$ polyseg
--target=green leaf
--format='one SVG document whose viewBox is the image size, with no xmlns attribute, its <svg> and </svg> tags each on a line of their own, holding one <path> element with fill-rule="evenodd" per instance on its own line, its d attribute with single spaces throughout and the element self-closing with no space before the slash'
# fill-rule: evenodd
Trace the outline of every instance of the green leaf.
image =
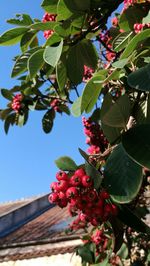
<svg viewBox="0 0 150 266">
<path fill-rule="evenodd" d="M 87 113 L 91 112 L 94 106 L 97 101 L 98 97 L 100 94 L 102 88 L 102 84 L 101 83 L 97 83 L 97 81 L 104 81 L 104 76 L 99 73 L 99 72 L 95 74 L 95 76 L 89 80 L 84 89 L 82 94 L 81 105 L 81 113 L 83 113 L 85 111 Z"/>
<path fill-rule="evenodd" d="M 114 150 L 107 160 L 104 172 L 104 185 L 107 189 L 109 192 L 113 200 L 118 203 L 128 203 L 132 201 L 135 198 L 139 191 L 141 187 L 142 181 L 142 167 L 140 166 L 131 159 L 128 155 L 123 148 L 122 144 L 119 144 Z"/>
<path fill-rule="evenodd" d="M 98 58 L 98 54 L 95 47 L 90 40 L 84 40 L 80 43 L 80 47 L 84 63 L 86 65 L 90 67 L 95 70 L 96 66 L 97 68 Z"/>
<path fill-rule="evenodd" d="M 146 98 L 147 99 L 143 99 L 145 100 L 139 102 L 139 104 L 136 109 L 135 115 L 135 119 L 138 125 L 139 124 L 146 124 L 150 123 L 150 95 L 148 94 Z"/>
<path fill-rule="evenodd" d="M 16 117 L 16 113 L 11 113 L 13 114 L 9 114 L 6 118 L 4 124 L 4 128 L 6 135 L 8 133 L 10 125 L 16 124 L 15 123 Z"/>
<path fill-rule="evenodd" d="M 58 158 L 60 159 L 55 160 L 55 163 L 58 168 L 64 171 L 73 171 L 77 170 L 77 166 L 75 162 L 69 157 L 68 156 L 64 156 L 62 157 Z"/>
<path fill-rule="evenodd" d="M 68 9 L 64 1 L 65 0 L 60 0 L 58 1 L 57 10 L 57 15 L 58 13 L 57 17 L 57 21 L 60 21 L 65 20 L 71 17 L 73 13 Z"/>
<path fill-rule="evenodd" d="M 44 53 L 43 57 L 44 57 L 45 62 L 54 67 L 56 67 L 57 64 L 60 58 L 62 51 L 63 45 L 63 41 L 62 39 L 58 46 L 54 47 L 46 47 Z"/>
<path fill-rule="evenodd" d="M 59 90 L 62 91 L 63 91 L 67 80 L 67 71 L 65 63 L 61 60 L 60 60 L 57 65 L 56 68 L 56 73 L 57 81 L 59 86 Z"/>
<path fill-rule="evenodd" d="M 43 31 L 48 30 L 53 30 L 58 23 L 59 22 L 53 21 L 48 21 L 50 22 L 46 22 L 42 23 L 44 22 L 39 22 L 31 25 L 30 28 L 35 30 L 39 30 Z"/>
<path fill-rule="evenodd" d="M 126 206 L 124 205 L 122 205 L 119 211 L 118 216 L 121 221 L 128 226 L 134 229 L 135 231 L 144 233 L 150 235 L 150 227 L 145 224 L 137 215 Z"/>
<path fill-rule="evenodd" d="M 145 91 L 150 91 L 150 63 L 145 66 L 133 72 L 129 75 L 127 80 L 130 87 L 134 88 L 138 90 Z"/>
<path fill-rule="evenodd" d="M 114 253 L 118 253 L 117 252 L 120 248 L 121 247 L 124 240 L 124 227 L 121 221 L 116 217 L 112 217 L 111 219 L 110 217 L 110 221 L 113 231 L 113 248 L 112 248 Z"/>
<path fill-rule="evenodd" d="M 150 34 L 150 29 L 144 29 L 146 30 L 142 31 L 134 37 L 131 40 L 123 52 L 120 58 L 121 59 L 123 59 L 127 57 L 132 54 L 132 52 L 136 49 L 138 44 L 144 40 L 148 38 L 149 38 Z"/>
<path fill-rule="evenodd" d="M 127 259 L 128 255 L 128 248 L 126 244 L 124 242 L 121 247 L 117 253 L 118 256 L 122 259 Z"/>
<path fill-rule="evenodd" d="M 0 36 L 0 45 L 11 45 L 15 44 L 20 41 L 24 33 L 28 31 L 28 28 L 24 27 L 17 27 L 19 28 L 14 28 L 7 31 Z"/>
<path fill-rule="evenodd" d="M 113 46 L 113 50 L 117 52 L 118 52 L 122 50 L 126 47 L 133 36 L 133 32 L 123 32 L 119 34 L 114 40 L 112 44 Z"/>
<path fill-rule="evenodd" d="M 114 104 L 110 97 L 109 96 L 105 99 L 109 99 L 107 100 L 112 102 L 110 102 L 110 107 L 106 110 L 105 103 L 108 107 L 109 103 L 105 101 L 102 106 L 101 117 L 102 122 L 106 125 L 113 127 L 121 127 L 125 128 L 131 112 L 131 106 L 130 101 L 127 95 L 125 93 L 123 96 L 119 97 L 119 98 Z M 106 111 L 104 111 L 105 108 Z"/>
<path fill-rule="evenodd" d="M 1 89 L 1 93 L 3 97 L 11 101 L 13 97 L 13 95 L 11 91 L 6 89 Z"/>
<path fill-rule="evenodd" d="M 53 123 L 55 116 L 55 111 L 52 109 L 51 109 L 47 111 L 43 117 L 42 122 L 42 126 L 45 133 L 50 133 L 53 127 Z"/>
<path fill-rule="evenodd" d="M 90 8 L 90 0 L 81 0 L 83 1 L 77 0 L 68 1 L 70 0 L 64 0 L 65 3 L 68 8 L 69 9 L 74 12 L 75 11 L 88 11 Z"/>
<path fill-rule="evenodd" d="M 112 145 L 120 142 L 121 133 L 123 130 L 124 129 L 119 127 L 117 128 L 118 127 L 113 127 L 106 125 L 103 123 L 101 123 L 102 131 L 103 129 L 104 134 L 106 137 L 110 144 L 112 144 Z"/>
<path fill-rule="evenodd" d="M 81 257 L 82 261 L 82 262 L 86 262 L 90 263 L 90 264 L 94 262 L 94 254 L 91 250 L 90 252 L 90 248 L 88 244 L 87 245 L 81 246 L 80 245 L 77 249 L 77 255 L 79 255 Z"/>
<path fill-rule="evenodd" d="M 80 44 L 78 44 L 70 48 L 66 64 L 67 64 L 67 71 L 68 77 L 72 83 L 77 85 L 78 84 L 82 82 L 84 71 L 84 63 L 82 59 L 82 55 L 81 48 Z"/>
<path fill-rule="evenodd" d="M 8 109 L 1 110 L 0 113 L 0 118 L 1 120 L 5 120 L 8 115 L 12 112 L 12 109 L 10 108 L 6 108 Z"/>
<path fill-rule="evenodd" d="M 59 108 L 60 110 L 68 115 L 70 115 L 70 111 L 68 107 L 68 105 L 67 107 L 64 103 L 64 105 L 60 105 Z"/>
<path fill-rule="evenodd" d="M 32 79 L 36 76 L 38 71 L 41 69 L 44 64 L 43 56 L 44 50 L 45 49 L 41 49 L 37 51 L 31 55 L 29 59 L 27 64 L 29 72 L 30 78 L 31 79 Z"/>
<path fill-rule="evenodd" d="M 117 61 L 112 64 L 113 67 L 123 69 L 121 68 L 125 68 L 123 67 L 128 63 L 129 59 L 127 58 L 123 59 Z"/>
<path fill-rule="evenodd" d="M 81 155 L 85 160 L 85 168 L 86 174 L 92 177 L 94 184 L 94 188 L 98 190 L 100 187 L 102 180 L 102 176 L 100 172 L 90 163 L 89 162 L 88 157 L 89 159 L 89 155 L 86 154 L 83 150 L 79 148 L 79 151 Z"/>
<path fill-rule="evenodd" d="M 27 51 L 29 47 L 35 38 L 36 37 L 36 33 L 34 32 L 35 33 L 31 32 L 28 32 L 24 34 L 21 39 L 20 46 L 23 53 Z"/>
<path fill-rule="evenodd" d="M 58 0 L 54 0 L 48 1 L 50 0 L 44 0 L 41 5 L 42 7 L 46 12 L 54 14 L 57 13 L 57 8 Z"/>
<path fill-rule="evenodd" d="M 21 26 L 27 26 L 33 23 L 32 19 L 31 18 L 28 14 L 18 14 L 17 13 L 16 18 L 12 19 L 8 19 L 6 22 L 10 24 L 13 24 Z"/>
<path fill-rule="evenodd" d="M 76 117 L 79 117 L 81 114 L 81 101 L 82 97 L 81 96 L 77 98 L 75 102 L 74 100 L 74 104 L 73 102 L 71 109 L 71 113 Z"/>
<path fill-rule="evenodd" d="M 41 49 L 40 47 L 36 47 L 34 48 L 33 48 L 30 50 L 22 54 L 22 55 L 18 57 L 14 66 L 12 70 L 11 77 L 13 78 L 21 74 L 21 73 L 25 73 L 23 72 L 27 71 L 27 63 L 30 56 L 34 53 L 40 49 Z"/>
<path fill-rule="evenodd" d="M 149 139 L 150 133 L 150 124 L 142 124 L 144 125 L 139 125 L 134 127 L 130 129 L 125 133 L 123 134 L 122 139 L 122 143 L 124 148 L 129 155 L 131 157 L 139 164 L 150 169 L 150 137 Z"/>
<path fill-rule="evenodd" d="M 57 34 L 55 32 L 52 34 L 53 35 L 49 37 L 46 41 L 45 46 L 44 44 L 45 48 L 47 46 L 51 46 L 55 44 L 55 43 L 59 43 L 61 41 L 61 37 Z"/>
</svg>

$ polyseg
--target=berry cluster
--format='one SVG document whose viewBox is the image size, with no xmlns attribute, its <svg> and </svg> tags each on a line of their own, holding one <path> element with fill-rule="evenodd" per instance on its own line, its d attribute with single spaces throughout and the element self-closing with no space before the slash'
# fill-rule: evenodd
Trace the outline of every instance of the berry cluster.
<svg viewBox="0 0 150 266">
<path fill-rule="evenodd" d="M 111 38 L 110 34 L 108 30 L 104 32 L 101 32 L 100 35 L 100 39 L 104 42 L 107 47 L 111 49 L 112 47 L 112 43 L 111 45 L 112 36 Z M 106 54 L 105 56 L 108 62 L 111 62 L 115 57 L 115 53 L 111 52 L 107 50 L 106 49 Z"/>
<path fill-rule="evenodd" d="M 141 23 L 138 23 L 134 24 L 134 29 L 135 33 L 140 33 L 144 27 L 146 28 L 150 28 L 150 23 L 145 23 L 141 24 L 143 23 L 139 24 Z"/>
<path fill-rule="evenodd" d="M 110 198 L 108 192 L 104 190 L 98 192 L 94 189 L 93 182 L 92 178 L 86 174 L 84 168 L 78 168 L 71 177 L 65 172 L 61 171 L 56 174 L 56 178 L 59 182 L 54 182 L 50 185 L 53 192 L 49 195 L 49 199 L 50 203 L 54 203 L 58 205 L 58 206 L 62 208 L 68 205 L 69 207 L 69 212 L 71 216 L 77 216 L 75 220 L 70 224 L 70 228 L 73 229 L 85 228 L 87 226 L 91 224 L 94 226 L 96 226 L 109 219 L 110 216 L 117 215 L 117 209 L 116 205 L 115 205 L 110 202 Z"/>
<path fill-rule="evenodd" d="M 94 122 L 92 122 L 90 118 L 86 119 L 84 116 L 82 119 L 82 122 L 84 126 L 84 132 L 87 137 L 86 139 L 86 143 L 91 146 L 87 150 L 89 154 L 96 154 L 101 152 L 102 154 L 108 146 L 108 142 L 104 135 L 102 129 L 101 131 L 100 125 Z"/>
<path fill-rule="evenodd" d="M 101 229 L 97 229 L 92 235 L 91 237 L 91 241 L 96 245 L 96 255 L 98 255 L 106 250 L 108 242 L 108 239 L 104 233 L 105 232 Z"/>
<path fill-rule="evenodd" d="M 11 106 L 13 110 L 17 113 L 21 110 L 21 103 L 23 98 L 22 94 L 16 94 L 13 98 Z"/>
<path fill-rule="evenodd" d="M 88 67 L 85 65 L 84 66 L 84 71 L 83 82 L 88 82 L 88 79 L 89 81 L 92 77 L 92 73 L 93 75 L 94 71 L 92 68 Z"/>
<path fill-rule="evenodd" d="M 58 15 L 54 14 L 45 13 L 42 20 L 43 23 L 51 21 L 56 21 L 56 16 Z M 52 30 L 45 30 L 44 33 L 44 37 L 47 39 L 52 35 L 54 31 Z"/>
<path fill-rule="evenodd" d="M 51 107 L 57 112 L 61 113 L 62 112 L 60 108 L 61 104 L 61 101 L 58 99 L 54 99 L 50 104 Z"/>
</svg>

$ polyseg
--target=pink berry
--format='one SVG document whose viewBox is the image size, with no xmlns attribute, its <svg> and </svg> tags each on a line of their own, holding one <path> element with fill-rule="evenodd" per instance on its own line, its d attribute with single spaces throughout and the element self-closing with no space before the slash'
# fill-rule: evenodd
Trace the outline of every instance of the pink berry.
<svg viewBox="0 0 150 266">
<path fill-rule="evenodd" d="M 56 191 L 57 191 L 57 187 L 58 183 L 56 182 L 52 182 L 50 186 L 50 187 L 53 192 Z"/>
<path fill-rule="evenodd" d="M 83 186 L 88 188 L 91 187 L 92 187 L 93 183 L 93 181 L 91 177 L 87 175 L 84 175 L 82 178 L 82 184 Z"/>
<path fill-rule="evenodd" d="M 74 198 L 78 196 L 78 191 L 76 187 L 71 187 L 67 189 L 66 193 L 66 197 L 69 199 Z"/>
<path fill-rule="evenodd" d="M 57 185 L 57 190 L 60 191 L 65 192 L 68 188 L 68 182 L 65 180 L 60 180 Z"/>
<path fill-rule="evenodd" d="M 65 200 L 61 200 L 58 204 L 58 206 L 62 208 L 66 207 L 68 203 L 67 199 L 63 199 Z"/>
<path fill-rule="evenodd" d="M 79 186 L 81 183 L 81 177 L 75 174 L 70 178 L 70 184 L 73 186 Z"/>
<path fill-rule="evenodd" d="M 80 168 L 76 170 L 74 174 L 75 175 L 79 177 L 81 177 L 85 175 L 86 174 L 83 168 Z"/>
<path fill-rule="evenodd" d="M 59 171 L 56 175 L 56 179 L 59 180 L 57 181 L 64 180 L 68 181 L 69 178 L 67 174 L 63 171 Z"/>
<path fill-rule="evenodd" d="M 59 198 L 58 195 L 59 194 L 54 192 L 52 193 L 48 196 L 48 199 L 51 204 L 52 203 L 57 203 Z"/>
</svg>

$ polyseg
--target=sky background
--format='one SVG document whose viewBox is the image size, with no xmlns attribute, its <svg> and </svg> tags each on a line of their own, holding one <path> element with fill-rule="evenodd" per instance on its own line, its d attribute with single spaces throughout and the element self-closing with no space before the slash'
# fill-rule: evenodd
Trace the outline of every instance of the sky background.
<svg viewBox="0 0 150 266">
<path fill-rule="evenodd" d="M 43 115 L 43 112 L 30 112 L 30 117 L 27 124 L 22 128 L 14 126 L 10 128 L 8 135 L 4 133 L 3 124 L 0 120 L 0 145 L 1 149 L 0 154 L 0 202 L 5 202 L 41 194 L 49 192 L 49 186 L 51 182 L 55 180 L 55 175 L 58 170 L 54 164 L 54 160 L 61 156 L 66 155 L 72 157 L 78 165 L 83 161 L 78 152 L 78 146 L 85 150 L 86 148 L 81 118 L 68 117 L 67 115 L 57 115 L 52 133 L 48 134 L 44 133 L 41 126 L 41 119 Z M 8 0 L 10 1 L 0 0 L 0 35 L 5 31 L 15 26 L 6 23 L 6 20 L 14 17 L 16 13 L 26 13 L 30 14 L 32 18 L 42 18 L 44 12 L 40 6 L 42 0 L 30 1 L 32 0 Z M 15 79 L 11 79 L 10 75 L 13 64 L 12 58 L 20 53 L 19 46 L 0 46 L 0 88 L 5 88 L 9 89 L 18 83 Z M 4 98 L 0 95 L 0 107 L 5 106 Z"/>
</svg>

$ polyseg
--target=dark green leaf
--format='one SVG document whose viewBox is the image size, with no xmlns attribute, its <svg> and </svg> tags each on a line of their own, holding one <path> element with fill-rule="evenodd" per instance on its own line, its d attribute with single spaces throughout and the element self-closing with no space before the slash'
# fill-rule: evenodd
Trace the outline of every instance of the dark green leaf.
<svg viewBox="0 0 150 266">
<path fill-rule="evenodd" d="M 72 83 L 77 85 L 78 84 L 82 82 L 84 71 L 84 63 L 82 59 L 82 55 L 81 48 L 80 44 L 78 44 L 70 48 L 67 60 L 67 71 L 68 77 Z"/>
<path fill-rule="evenodd" d="M 11 101 L 13 97 L 13 95 L 11 91 L 6 89 L 1 89 L 1 93 L 3 97 Z"/>
<path fill-rule="evenodd" d="M 142 181 L 142 167 L 141 167 L 130 158 L 123 148 L 121 144 L 119 144 L 114 150 L 107 160 L 106 163 L 104 174 L 104 186 L 106 187 L 114 201 L 120 203 L 126 203 L 130 202 L 135 198 L 139 191 L 141 187 Z"/>
<path fill-rule="evenodd" d="M 20 41 L 24 33 L 28 31 L 28 28 L 24 27 L 17 27 L 19 28 L 14 28 L 7 31 L 0 36 L 0 45 L 11 45 L 15 44 Z"/>
<path fill-rule="evenodd" d="M 57 20 L 60 21 L 65 20 L 71 17 L 72 16 L 72 12 L 68 9 L 64 1 L 65 0 L 59 0 L 57 8 L 57 15 L 58 13 Z"/>
<path fill-rule="evenodd" d="M 125 9 L 122 13 L 119 20 L 119 24 L 120 28 L 126 31 L 133 30 L 133 28 L 134 24 L 139 23 L 141 23 L 141 21 L 143 17 L 146 13 L 144 10 L 145 9 L 142 9 L 136 6 L 130 6 L 130 8 Z"/>
<path fill-rule="evenodd" d="M 36 76 L 38 71 L 41 69 L 44 64 L 43 53 L 44 53 L 44 49 L 41 49 L 37 51 L 30 56 L 27 64 L 30 77 L 32 79 Z"/>
<path fill-rule="evenodd" d="M 45 48 L 47 46 L 51 46 L 55 44 L 55 43 L 59 43 L 61 41 L 61 37 L 56 33 L 55 32 L 51 35 L 53 36 L 50 36 L 47 40 L 45 44 Z"/>
<path fill-rule="evenodd" d="M 129 75 L 127 80 L 130 87 L 134 88 L 138 90 L 146 91 L 150 91 L 150 64 L 147 64 L 147 65 L 133 72 Z"/>
<path fill-rule="evenodd" d="M 92 43 L 92 42 L 88 40 L 84 40 L 80 43 L 80 47 L 84 63 L 86 65 L 90 67 L 95 70 L 97 66 L 98 60 L 98 55 L 95 47 Z"/>
<path fill-rule="evenodd" d="M 9 114 L 6 118 L 5 122 L 4 123 L 4 128 L 6 135 L 8 133 L 10 125 L 13 125 L 15 123 L 16 117 L 16 113 L 11 113 L 13 114 Z"/>
<path fill-rule="evenodd" d="M 32 43 L 36 36 L 36 35 L 35 31 L 34 33 L 32 32 L 28 32 L 24 34 L 21 39 L 20 46 L 23 53 L 27 51 L 31 43 Z"/>
<path fill-rule="evenodd" d="M 121 133 L 123 130 L 123 128 L 112 127 L 104 124 L 105 123 L 101 123 L 102 129 L 104 133 L 104 134 L 109 142 L 111 144 L 115 144 L 119 142 L 120 142 Z"/>
<path fill-rule="evenodd" d="M 135 231 L 144 233 L 149 235 L 150 233 L 150 227 L 145 224 L 137 215 L 126 206 L 124 205 L 122 205 L 119 211 L 119 212 L 118 216 L 121 221 L 128 226 L 134 229 Z"/>
<path fill-rule="evenodd" d="M 121 247 L 124 240 L 123 238 L 124 236 L 124 228 L 122 223 L 118 218 L 114 217 L 112 217 L 110 221 L 113 231 L 113 252 L 116 253 L 117 253 L 117 252 Z"/>
<path fill-rule="evenodd" d="M 150 128 L 150 124 L 142 124 L 144 125 L 139 125 L 134 127 L 130 129 L 125 133 L 123 134 L 122 139 L 122 143 L 124 148 L 129 155 L 130 156 L 139 164 L 150 169 Z"/>
<path fill-rule="evenodd" d="M 126 244 L 124 242 L 121 247 L 117 253 L 118 256 L 122 259 L 127 259 L 128 255 L 128 248 Z"/>
<path fill-rule="evenodd" d="M 82 261 L 82 262 L 86 262 L 90 263 L 90 264 L 94 262 L 94 254 L 91 250 L 90 252 L 90 249 L 88 245 L 83 245 L 85 246 L 81 246 L 77 248 L 77 255 L 79 255 L 81 257 Z"/>
<path fill-rule="evenodd" d="M 68 156 L 65 156 L 61 157 L 59 159 L 55 160 L 55 164 L 56 164 L 58 168 L 64 171 L 73 171 L 77 170 L 77 166 L 75 162 L 69 157 Z"/>
<path fill-rule="evenodd" d="M 90 0 L 81 0 L 83 1 L 77 0 L 71 0 L 73 1 L 68 0 L 64 0 L 65 3 L 68 8 L 69 9 L 74 12 L 75 11 L 88 11 L 90 7 Z"/>
<path fill-rule="evenodd" d="M 123 69 L 121 68 L 125 68 L 124 67 L 129 61 L 129 60 L 127 57 L 126 59 L 122 59 L 117 61 L 112 64 L 113 67 Z"/>
<path fill-rule="evenodd" d="M 62 39 L 58 46 L 54 47 L 46 47 L 44 53 L 43 57 L 44 57 L 45 62 L 54 67 L 56 67 L 57 64 L 60 58 L 62 51 L 63 45 L 63 41 Z"/>
<path fill-rule="evenodd" d="M 12 109 L 10 108 L 6 108 L 8 109 L 1 110 L 0 113 L 0 118 L 1 120 L 5 120 L 8 115 L 12 112 Z"/>
<path fill-rule="evenodd" d="M 68 105 L 67 107 L 64 103 L 64 105 L 60 105 L 59 108 L 60 110 L 68 115 L 70 115 L 70 109 L 68 107 Z"/>
<path fill-rule="evenodd" d="M 51 109 L 47 111 L 43 117 L 42 122 L 43 129 L 45 133 L 50 133 L 51 129 L 52 130 L 54 118 L 55 118 L 55 111 L 52 109 Z"/>
<path fill-rule="evenodd" d="M 104 97 L 104 102 L 102 106 L 101 113 L 101 119 L 104 124 L 113 127 L 125 127 L 129 118 L 131 111 L 131 106 L 130 101 L 127 95 L 126 94 L 122 96 L 114 103 L 113 104 L 113 99 L 112 97 L 108 95 L 109 96 L 105 99 Z M 108 109 L 104 106 L 110 106 Z"/>
</svg>

